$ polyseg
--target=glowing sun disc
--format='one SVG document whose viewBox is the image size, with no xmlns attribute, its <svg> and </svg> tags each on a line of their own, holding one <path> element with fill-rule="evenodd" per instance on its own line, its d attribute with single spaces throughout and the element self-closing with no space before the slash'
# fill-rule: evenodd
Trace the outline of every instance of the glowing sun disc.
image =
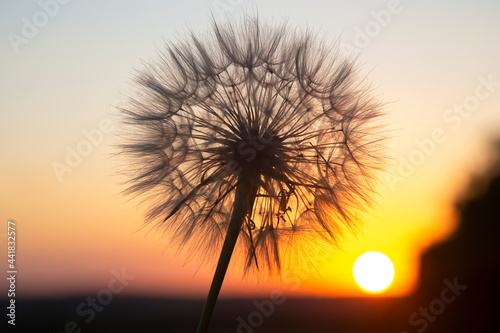
<svg viewBox="0 0 500 333">
<path fill-rule="evenodd" d="M 355 280 L 361 288 L 368 292 L 380 292 L 386 289 L 393 281 L 395 271 L 393 263 L 388 256 L 380 252 L 371 251 L 362 254 L 355 262 L 353 268 L 353 275 Z"/>
</svg>

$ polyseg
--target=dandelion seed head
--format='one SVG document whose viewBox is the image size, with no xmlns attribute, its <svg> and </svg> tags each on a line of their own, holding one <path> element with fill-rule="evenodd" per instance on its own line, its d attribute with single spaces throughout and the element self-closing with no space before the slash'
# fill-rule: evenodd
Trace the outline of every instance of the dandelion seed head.
<svg viewBox="0 0 500 333">
<path fill-rule="evenodd" d="M 247 270 L 253 268 L 276 273 L 295 256 L 321 242 L 333 245 L 347 232 L 356 232 L 360 224 L 358 214 L 373 201 L 374 170 L 378 170 L 384 159 L 380 142 L 383 138 L 376 122 L 381 115 L 380 103 L 371 97 L 370 90 L 357 73 L 354 61 L 343 57 L 335 46 L 327 48 L 311 31 L 301 32 L 285 25 L 267 24 L 254 17 L 245 17 L 239 22 L 219 23 L 213 20 L 211 32 L 205 35 L 190 34 L 182 40 L 168 44 L 159 54 L 159 59 L 146 65 L 136 78 L 137 95 L 122 111 L 127 138 L 120 150 L 130 159 L 128 193 L 141 196 L 149 208 L 145 221 L 166 231 L 172 245 L 187 248 L 190 254 L 200 253 L 209 256 L 219 252 L 228 226 L 239 176 L 249 175 L 256 190 L 252 208 L 241 229 L 237 247 Z"/>
</svg>

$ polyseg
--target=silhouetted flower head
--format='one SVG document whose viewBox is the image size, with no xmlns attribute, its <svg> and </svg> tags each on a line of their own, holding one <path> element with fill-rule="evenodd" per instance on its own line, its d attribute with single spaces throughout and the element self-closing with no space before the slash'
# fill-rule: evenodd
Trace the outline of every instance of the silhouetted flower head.
<svg viewBox="0 0 500 333">
<path fill-rule="evenodd" d="M 255 266 L 275 272 L 293 255 L 313 249 L 316 242 L 335 243 L 345 231 L 356 231 L 359 224 L 358 215 L 372 200 L 373 169 L 377 169 L 383 157 L 380 151 L 380 131 L 374 121 L 380 116 L 380 105 L 370 97 L 370 91 L 356 73 L 353 61 L 341 57 L 336 47 L 327 47 L 310 32 L 300 32 L 283 25 L 264 24 L 257 19 L 247 17 L 240 23 L 213 24 L 210 32 L 205 35 L 190 33 L 189 37 L 171 43 L 159 53 L 159 59 L 146 65 L 146 69 L 137 75 L 137 95 L 123 111 L 128 135 L 120 150 L 132 159 L 128 192 L 142 195 L 149 208 L 147 221 L 165 230 L 174 245 L 187 246 L 190 251 L 212 254 L 220 251 L 232 212 L 235 189 L 241 174 L 250 175 L 257 190 L 251 212 L 247 215 L 238 239 L 237 248 L 244 256 L 247 268 Z"/>
</svg>

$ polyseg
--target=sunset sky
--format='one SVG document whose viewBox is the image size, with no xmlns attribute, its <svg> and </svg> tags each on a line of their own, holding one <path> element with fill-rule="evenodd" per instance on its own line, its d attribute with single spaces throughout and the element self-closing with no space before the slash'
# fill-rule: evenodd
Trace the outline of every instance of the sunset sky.
<svg viewBox="0 0 500 333">
<path fill-rule="evenodd" d="M 206 31 L 212 13 L 218 19 L 257 9 L 262 19 L 280 21 L 288 19 L 290 26 L 312 27 L 329 41 L 340 40 L 342 49 L 359 55 L 360 67 L 386 105 L 391 163 L 381 175 L 376 206 L 365 214 L 363 233 L 346 239 L 318 264 L 315 270 L 298 267 L 294 273 L 284 272 L 282 281 L 242 277 L 240 266 L 234 261 L 221 292 L 221 297 L 258 297 L 280 288 L 288 296 L 365 296 L 352 278 L 352 265 L 357 257 L 367 251 L 381 251 L 391 258 L 395 267 L 395 281 L 384 295 L 405 296 L 414 290 L 418 277 L 419 256 L 425 249 L 450 235 L 455 227 L 453 203 L 473 173 L 478 173 L 489 159 L 488 141 L 500 133 L 500 2 L 493 0 L 467 1 L 318 1 L 254 1 L 244 0 L 100 1 L 8 1 L 0 3 L 0 157 L 0 233 L 2 270 L 7 260 L 5 245 L 8 219 L 17 223 L 18 298 L 58 297 L 93 294 L 106 286 L 116 270 L 135 276 L 123 293 L 139 295 L 205 298 L 215 267 L 200 264 L 196 259 L 186 262 L 185 254 L 169 247 L 161 233 L 142 228 L 144 210 L 139 201 L 122 196 L 124 178 L 117 174 L 121 161 L 113 156 L 118 120 L 116 108 L 131 90 L 131 81 L 136 69 L 142 69 L 141 62 L 154 58 L 157 49 L 187 30 Z M 68 157 L 80 148 L 87 156 Z M 89 142 L 88 133 L 93 133 L 94 142 Z M 3 291 L 7 286 L 4 278 L 1 284 Z"/>
</svg>

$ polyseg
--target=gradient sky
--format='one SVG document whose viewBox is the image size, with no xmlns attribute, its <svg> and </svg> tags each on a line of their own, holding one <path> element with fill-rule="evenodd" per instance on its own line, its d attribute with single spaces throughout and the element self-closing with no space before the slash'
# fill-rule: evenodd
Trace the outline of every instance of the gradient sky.
<svg viewBox="0 0 500 333">
<path fill-rule="evenodd" d="M 44 22 L 39 2 L 6 0 L 0 3 L 0 232 L 2 269 L 6 262 L 5 235 L 8 218 L 17 222 L 18 298 L 93 294 L 107 285 L 115 268 L 136 277 L 124 291 L 129 294 L 206 297 L 214 267 L 201 265 L 195 260 L 185 263 L 185 256 L 169 248 L 161 234 L 139 230 L 142 224 L 142 208 L 120 195 L 122 178 L 116 174 L 120 162 L 111 157 L 117 118 L 114 108 L 129 91 L 134 69 L 155 56 L 156 49 L 188 28 L 203 32 L 208 25 L 210 12 L 223 21 L 225 15 L 258 8 L 261 18 L 279 21 L 288 17 L 290 25 L 315 28 L 332 40 L 340 37 L 343 47 L 357 53 L 364 72 L 386 104 L 388 129 L 392 137 L 388 145 L 393 161 L 381 179 L 377 207 L 366 214 L 364 234 L 347 239 L 312 271 L 304 268 L 286 275 L 283 282 L 245 279 L 236 265 L 230 269 L 221 293 L 225 297 L 266 295 L 276 287 L 291 295 L 324 296 L 362 296 L 351 275 L 353 261 L 365 251 L 382 251 L 392 258 L 396 269 L 395 282 L 385 295 L 403 296 L 413 292 L 418 275 L 418 259 L 423 250 L 450 235 L 455 227 L 453 202 L 473 172 L 479 172 L 488 160 L 487 141 L 500 132 L 500 1 L 471 1 L 287 1 L 285 6 L 277 1 L 198 0 L 178 1 L 91 1 L 73 0 L 52 9 L 54 14 Z M 57 176 L 53 168 L 54 162 L 64 163 L 69 149 L 76 149 L 85 139 L 83 132 L 95 129 L 108 120 L 111 128 L 68 173 Z M 11 42 L 14 35 L 22 36 L 23 25 L 40 19 L 38 30 L 17 47 Z"/>
</svg>

